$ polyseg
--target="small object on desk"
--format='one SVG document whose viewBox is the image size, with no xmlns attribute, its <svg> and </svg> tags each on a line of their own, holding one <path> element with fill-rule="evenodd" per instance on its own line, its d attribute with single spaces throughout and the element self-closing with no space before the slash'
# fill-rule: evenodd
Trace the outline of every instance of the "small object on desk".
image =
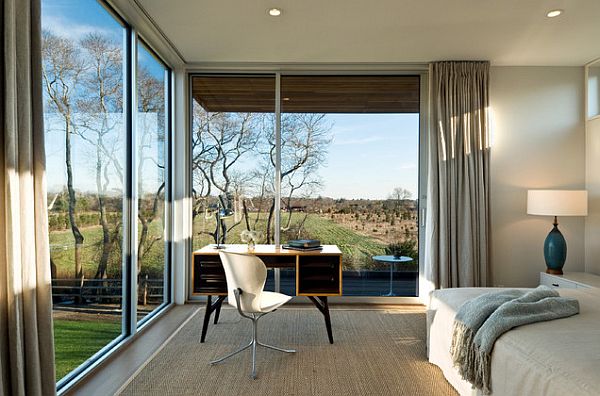
<svg viewBox="0 0 600 396">
<path fill-rule="evenodd" d="M 311 251 L 322 250 L 322 246 L 307 247 L 303 247 L 288 245 L 282 245 L 282 248 L 285 249 L 303 251 Z"/>
<path fill-rule="evenodd" d="M 322 246 L 320 240 L 312 239 L 301 239 L 297 240 L 292 240 L 288 241 L 287 245 L 295 247 L 306 248 L 311 248 L 318 247 Z"/>
</svg>

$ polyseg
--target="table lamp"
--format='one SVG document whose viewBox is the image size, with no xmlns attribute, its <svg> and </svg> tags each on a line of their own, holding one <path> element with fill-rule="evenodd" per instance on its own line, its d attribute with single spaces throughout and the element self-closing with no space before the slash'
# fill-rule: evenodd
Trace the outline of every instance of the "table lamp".
<svg viewBox="0 0 600 396">
<path fill-rule="evenodd" d="M 583 190 L 529 190 L 527 200 L 527 214 L 536 215 L 554 216 L 553 228 L 545 239 L 544 246 L 544 256 L 547 268 L 546 273 L 563 275 L 562 269 L 566 259 L 567 251 L 567 247 L 565 239 L 559 230 L 557 216 L 587 216 L 587 191 Z"/>
</svg>

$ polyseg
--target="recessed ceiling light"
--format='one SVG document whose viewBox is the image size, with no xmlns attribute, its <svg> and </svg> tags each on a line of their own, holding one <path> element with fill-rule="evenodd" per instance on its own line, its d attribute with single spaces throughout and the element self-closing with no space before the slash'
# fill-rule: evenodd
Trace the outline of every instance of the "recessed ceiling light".
<svg viewBox="0 0 600 396">
<path fill-rule="evenodd" d="M 281 9 L 277 8 L 272 8 L 268 10 L 268 14 L 271 16 L 280 16 L 282 12 Z"/>
<path fill-rule="evenodd" d="M 282 100 L 284 101 L 288 101 L 291 99 L 288 97 L 283 97 Z"/>
<path fill-rule="evenodd" d="M 563 13 L 563 11 L 559 9 L 554 9 L 556 10 L 552 10 L 546 13 L 547 17 L 552 18 L 557 17 Z"/>
</svg>

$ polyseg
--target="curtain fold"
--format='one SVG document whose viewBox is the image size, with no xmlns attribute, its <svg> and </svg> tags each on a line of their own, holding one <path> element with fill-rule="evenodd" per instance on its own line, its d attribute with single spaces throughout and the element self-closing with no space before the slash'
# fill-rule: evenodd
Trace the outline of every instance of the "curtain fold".
<svg viewBox="0 0 600 396">
<path fill-rule="evenodd" d="M 0 65 L 2 75 L 0 82 L 0 218 L 0 395 L 55 395 L 55 376 L 53 342 L 52 310 L 45 172 L 45 163 L 41 67 L 41 19 L 40 0 L 3 0 L 0 15 L 2 22 L 1 38 L 3 48 Z"/>
<path fill-rule="evenodd" d="M 429 66 L 430 133 L 428 145 L 428 180 L 424 272 L 429 288 L 467 287 L 488 286 L 489 247 L 489 192 L 490 184 L 489 173 L 490 151 L 489 124 L 489 62 L 454 62 L 434 62 Z"/>
</svg>

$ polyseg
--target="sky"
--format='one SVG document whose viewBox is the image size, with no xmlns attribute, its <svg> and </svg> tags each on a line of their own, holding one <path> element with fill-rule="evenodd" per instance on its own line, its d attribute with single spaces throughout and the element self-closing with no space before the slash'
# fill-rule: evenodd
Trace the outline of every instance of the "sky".
<svg viewBox="0 0 600 396">
<path fill-rule="evenodd" d="M 315 194 L 325 197 L 353 199 L 387 199 L 395 187 L 401 187 L 409 190 L 414 198 L 418 198 L 418 158 L 419 114 L 329 114 L 327 118 L 332 127 L 333 141 L 329 148 L 326 162 L 321 167 L 319 172 L 323 182 L 323 188 Z M 96 0 L 42 0 L 42 22 L 43 28 L 76 41 L 93 32 L 101 32 L 121 42 L 124 38 L 124 29 Z M 60 152 L 59 145 L 50 144 L 48 148 L 49 188 L 58 188 L 65 181 L 59 170 L 63 168 L 64 154 Z M 162 78 L 165 69 L 140 45 L 137 60 L 153 74 Z M 82 167 L 80 180 L 89 180 L 79 187 L 85 190 L 93 190 L 93 172 L 86 178 Z M 51 120 L 51 124 L 54 130 L 56 120 Z"/>
<path fill-rule="evenodd" d="M 408 188 L 414 199 L 418 198 L 419 114 L 328 114 L 328 121 L 333 123 L 333 141 L 330 147 L 327 161 L 320 173 L 324 182 L 321 195 L 325 197 L 354 199 L 352 198 L 386 199 L 396 187 Z"/>
<path fill-rule="evenodd" d="M 121 42 L 125 39 L 125 29 L 102 5 L 95 0 L 42 0 L 42 28 L 60 36 L 76 41 L 91 33 L 100 33 L 108 36 L 116 41 Z M 138 62 L 145 67 L 155 76 L 162 78 L 164 69 L 146 49 L 142 43 L 138 48 Z"/>
</svg>

